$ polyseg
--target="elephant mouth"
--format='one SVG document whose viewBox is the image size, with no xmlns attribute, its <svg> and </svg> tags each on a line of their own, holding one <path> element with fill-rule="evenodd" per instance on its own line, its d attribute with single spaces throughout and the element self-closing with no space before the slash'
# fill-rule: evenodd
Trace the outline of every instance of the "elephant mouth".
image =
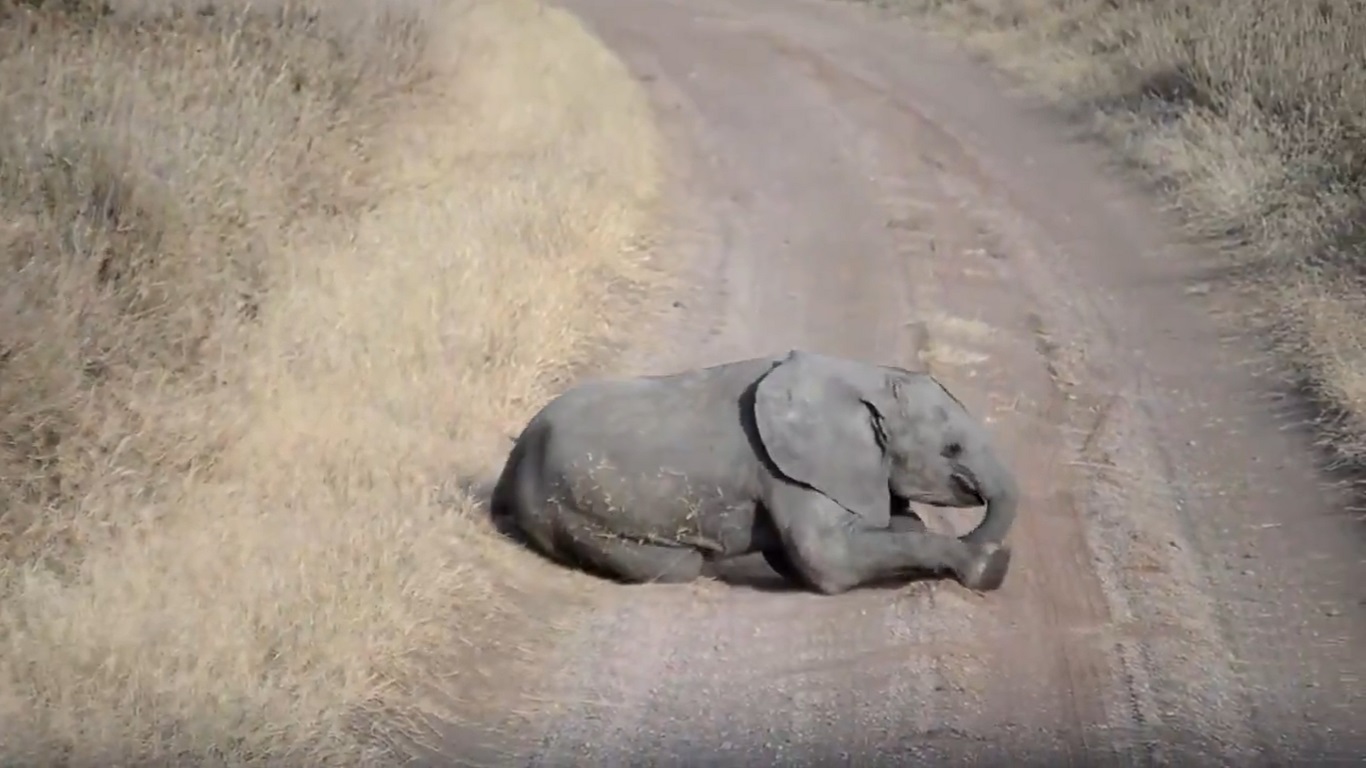
<svg viewBox="0 0 1366 768">
<path fill-rule="evenodd" d="M 984 505 L 986 502 L 979 489 L 975 480 L 969 473 L 955 472 L 950 475 L 950 482 L 960 499 L 972 501 L 979 506 Z"/>
</svg>

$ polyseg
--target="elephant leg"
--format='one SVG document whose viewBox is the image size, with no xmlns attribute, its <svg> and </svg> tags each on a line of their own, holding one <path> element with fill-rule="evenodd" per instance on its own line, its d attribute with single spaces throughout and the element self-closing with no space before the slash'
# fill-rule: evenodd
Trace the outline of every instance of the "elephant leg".
<svg viewBox="0 0 1366 768">
<path fill-rule="evenodd" d="M 579 513 L 558 504 L 552 504 L 534 514 L 522 514 L 519 519 L 519 528 L 533 549 L 562 565 L 579 569 L 597 576 L 625 583 L 680 583 L 695 580 L 701 575 L 704 559 L 700 552 L 691 548 L 649 544 L 615 535 L 600 524 L 588 521 Z"/>
<path fill-rule="evenodd" d="M 773 571 L 789 582 L 797 584 L 805 583 L 804 578 L 792 563 L 785 550 L 780 547 L 768 549 L 763 552 L 764 559 Z M 889 530 L 896 532 L 904 532 L 925 534 L 929 532 L 922 519 L 913 512 L 906 511 L 892 517 Z"/>
<path fill-rule="evenodd" d="M 975 544 L 947 535 L 901 529 L 860 527 L 858 519 L 821 493 L 787 484 L 774 490 L 771 508 L 792 568 L 803 575 L 805 581 L 824 594 L 837 594 L 872 583 L 924 574 L 951 575 L 966 587 L 982 592 L 999 588 L 1009 567 L 1010 549 L 993 544 Z"/>
<path fill-rule="evenodd" d="M 630 584 L 651 583 L 685 583 L 698 579 L 703 571 L 704 559 L 702 553 L 692 548 L 648 544 L 604 534 L 576 531 L 573 537 L 572 549 L 576 559 L 595 570 L 619 581 Z"/>
</svg>

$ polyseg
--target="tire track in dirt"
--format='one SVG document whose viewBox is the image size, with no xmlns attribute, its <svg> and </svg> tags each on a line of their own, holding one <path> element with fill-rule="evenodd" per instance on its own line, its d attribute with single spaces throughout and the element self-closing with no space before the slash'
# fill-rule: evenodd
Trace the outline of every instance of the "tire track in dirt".
<svg viewBox="0 0 1366 768">
<path fill-rule="evenodd" d="M 1051 718 L 1071 725 L 1059 747 L 1069 761 L 1095 761 L 1114 747 L 1096 744 L 1096 734 L 1111 734 L 1116 729 L 1137 730 L 1138 692 L 1115 674 L 1121 663 L 1093 638 L 1111 624 L 1101 583 L 1082 556 L 1088 552 L 1080 509 L 1071 491 L 1067 438 L 1058 431 L 1066 422 L 1065 397 L 1054 378 L 1049 351 L 1028 343 L 1028 325 L 1012 288 L 1017 285 L 991 230 L 971 211 L 945 213 L 954 199 L 943 189 L 944 164 L 935 159 L 923 119 L 898 112 L 882 92 L 811 51 L 772 35 L 764 35 L 779 53 L 803 62 L 812 74 L 844 97 L 845 109 L 866 125 L 899 125 L 901 130 L 882 139 L 887 155 L 867 158 L 865 165 L 889 171 L 873 179 L 891 216 L 910 209 L 912 219 L 892 218 L 901 229 L 920 232 L 919 242 L 904 237 L 901 254 L 908 266 L 914 306 L 926 319 L 928 347 L 921 362 L 1003 432 L 1002 443 L 1022 479 L 1022 489 L 1037 516 L 1018 527 L 1016 548 L 1034 566 L 1019 573 L 1027 594 L 1004 593 L 1008 630 L 990 644 L 1013 649 L 1007 664 L 1057 681 L 1060 697 Z M 997 687 L 986 706 L 998 710 L 994 722 L 1010 724 L 1038 678 L 1016 674 Z M 1031 394 L 1039 400 L 1023 408 L 1016 397 L 1003 404 L 989 401 L 1011 391 Z M 917 202 L 938 200 L 939 210 L 925 210 Z M 972 311 L 973 317 L 953 316 L 951 311 Z M 896 160 L 915 157 L 914 168 Z"/>
<path fill-rule="evenodd" d="M 1143 591 L 1156 591 L 1204 619 L 1185 631 L 1148 606 L 1136 621 L 1128 594 L 1134 588 L 1115 584 L 1126 569 L 1111 557 L 1124 543 L 1089 535 L 1084 508 L 1074 489 L 1089 486 L 1091 478 L 1074 468 L 1094 465 L 1095 444 L 1121 397 L 1114 394 L 1097 406 L 1069 407 L 1082 396 L 1064 350 L 1049 337 L 1048 325 L 1031 307 L 1051 304 L 1032 291 L 1035 283 L 1052 286 L 1056 280 L 1034 260 L 1013 258 L 1030 253 L 1029 240 L 1019 232 L 1013 240 L 1002 236 L 982 186 L 984 180 L 954 142 L 907 105 L 879 99 L 900 115 L 902 125 L 920 128 L 904 151 L 928 154 L 941 200 L 956 200 L 964 214 L 937 217 L 929 228 L 938 234 L 933 254 L 906 254 L 918 273 L 915 283 L 935 289 L 918 291 L 916 306 L 941 318 L 931 339 L 962 337 L 963 326 L 975 325 L 981 338 L 993 328 L 1014 330 L 992 355 L 967 370 L 969 381 L 953 366 L 935 371 L 970 403 L 986 377 L 998 392 L 1015 393 L 1005 418 L 996 418 L 1003 445 L 1015 447 L 1016 466 L 1038 517 L 1020 527 L 1016 542 L 1021 554 L 1037 564 L 1036 572 L 1024 575 L 1030 595 L 1012 598 L 1004 610 L 1019 617 L 1017 627 L 1064 627 L 1055 637 L 1045 629 L 1031 629 L 1024 655 L 1035 669 L 1049 669 L 1066 696 L 1060 716 L 1073 724 L 1070 743 L 1059 745 L 1069 760 L 1093 761 L 1105 742 L 1113 752 L 1146 762 L 1161 761 L 1163 746 L 1140 734 L 1162 728 L 1154 693 L 1137 682 L 1152 679 L 1150 646 L 1161 636 L 1177 639 L 1185 656 L 1198 655 L 1203 660 L 1193 679 L 1229 680 L 1232 671 L 1216 657 L 1223 639 L 1195 584 L 1150 580 Z M 1192 744 L 1195 734 L 1174 734 L 1186 758 L 1229 751 L 1228 758 L 1246 758 L 1250 736 L 1243 711 L 1223 706 L 1214 723 L 1206 713 L 1204 731 L 1220 734 L 1217 743 Z M 842 84 L 842 91 L 881 96 L 881 90 L 806 50 L 796 49 L 824 79 Z M 973 308 L 974 317 L 958 320 L 959 333 L 945 319 L 944 295 L 958 308 Z M 1131 461 L 1130 471 L 1160 485 L 1169 474 Z M 1028 694 L 1001 690 L 994 701 L 1005 710 L 1015 709 Z M 1163 534 L 1171 547 L 1183 547 L 1178 523 L 1168 520 Z M 1091 339 L 1073 342 L 1072 352 L 1104 349 Z M 974 360 L 960 353 L 931 355 L 931 368 L 938 358 Z M 895 120 L 869 114 L 864 124 L 886 124 Z M 903 173 L 890 177 L 901 184 L 924 175 Z M 1050 323 L 1078 322 L 1052 311 Z M 1116 621 L 1109 606 L 1128 619 Z M 1039 446 L 1060 446 L 1061 451 L 1040 450 Z M 1176 668 L 1169 664 L 1162 669 L 1169 676 Z M 1147 562 L 1138 564 L 1140 570 L 1155 567 Z M 1111 503 L 1112 513 L 1126 510 Z"/>
<path fill-rule="evenodd" d="M 1241 370 L 1208 371 L 1231 357 L 1181 287 L 1188 274 L 1155 257 L 1149 222 L 1030 114 L 961 60 L 863 8 L 799 0 L 573 0 L 578 9 L 652 86 L 677 144 L 690 150 L 678 184 L 683 215 L 668 255 L 688 259 L 694 283 L 658 341 L 629 361 L 633 370 L 666 370 L 800 347 L 908 366 L 919 358 L 995 429 L 1027 496 L 1014 534 L 1015 567 L 1003 591 L 983 598 L 946 582 L 828 597 L 706 584 L 620 588 L 613 604 L 565 647 L 575 666 L 562 682 L 561 701 L 582 703 L 547 718 L 526 761 L 533 765 L 876 764 L 922 760 L 1057 764 L 1273 764 L 1363 754 L 1360 662 L 1342 644 L 1366 637 L 1359 615 L 1327 624 L 1304 600 L 1355 600 L 1346 585 L 1366 570 L 1334 534 L 1296 529 L 1288 541 L 1329 555 L 1307 566 L 1284 541 L 1258 561 L 1282 582 L 1280 590 L 1260 597 L 1224 577 L 1246 552 L 1245 517 L 1290 522 L 1331 509 L 1296 445 L 1255 412 Z M 926 511 L 933 527 L 967 529 L 964 512 Z M 1274 488 L 1302 502 L 1299 511 L 1257 496 Z M 1249 453 L 1275 458 L 1252 479 Z M 1256 446 L 1222 446 L 1220 428 Z"/>
<path fill-rule="evenodd" d="M 1366 638 L 1358 586 L 1366 570 L 1361 529 L 1342 514 L 1341 502 L 1313 469 L 1308 439 L 1271 404 L 1278 396 L 1252 343 L 1230 325 L 1215 323 L 1193 296 L 1208 291 L 1208 270 L 1219 271 L 1218 257 L 1175 245 L 1142 200 L 1097 172 L 1108 165 L 1093 148 L 1057 140 L 1066 130 L 1025 99 L 1003 97 L 1003 86 L 948 57 L 927 56 L 918 77 L 899 79 L 898 97 L 944 134 L 939 152 L 962 172 L 960 199 L 968 200 L 1015 246 L 1021 284 L 1043 315 L 1075 425 L 1086 425 L 1099 413 L 1107 416 L 1089 429 L 1081 461 L 1092 551 L 1119 621 L 1163 630 L 1121 645 L 1123 656 L 1146 658 L 1151 678 L 1136 685 L 1153 692 L 1156 709 L 1145 728 L 1158 758 L 1205 760 L 1222 753 L 1245 765 L 1252 744 L 1262 764 L 1342 764 L 1366 757 L 1366 659 L 1359 652 Z M 952 88 L 925 86 L 943 77 Z M 884 60 L 870 71 L 893 71 Z M 876 37 L 880 30 L 866 27 L 859 34 Z"/>
</svg>

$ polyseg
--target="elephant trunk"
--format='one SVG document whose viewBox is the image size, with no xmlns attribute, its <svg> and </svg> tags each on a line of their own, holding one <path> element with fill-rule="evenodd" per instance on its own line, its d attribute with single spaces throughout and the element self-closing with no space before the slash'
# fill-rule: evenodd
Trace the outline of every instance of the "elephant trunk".
<svg viewBox="0 0 1366 768">
<path fill-rule="evenodd" d="M 1019 494 L 1018 486 L 1012 474 L 993 456 L 988 455 L 975 474 L 977 489 L 985 502 L 986 510 L 983 519 L 974 529 L 961 538 L 965 541 L 978 544 L 1001 544 L 1007 536 L 1016 516 Z"/>
</svg>

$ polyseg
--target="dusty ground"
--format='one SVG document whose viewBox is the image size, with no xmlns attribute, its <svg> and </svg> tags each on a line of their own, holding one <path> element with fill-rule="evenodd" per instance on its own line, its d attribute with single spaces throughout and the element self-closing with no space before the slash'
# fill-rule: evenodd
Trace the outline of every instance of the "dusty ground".
<svg viewBox="0 0 1366 768">
<path fill-rule="evenodd" d="M 1250 344 L 1223 331 L 1206 306 L 1210 258 L 1175 246 L 1143 203 L 1103 176 L 1092 150 L 1068 143 L 1061 128 L 959 55 L 938 49 L 907 24 L 889 22 L 873 8 L 805 0 L 572 0 L 568 5 L 585 16 L 651 86 L 681 155 L 676 236 L 668 253 L 696 271 L 633 369 L 659 371 L 800 347 L 911 366 L 919 357 L 994 427 L 1029 496 L 1014 534 L 1014 570 L 1002 592 L 977 597 L 948 582 L 827 597 L 776 590 L 750 567 L 752 586 L 621 587 L 579 634 L 566 640 L 569 668 L 523 762 L 533 765 L 812 765 L 967 759 L 986 764 L 1324 764 L 1366 754 L 1363 593 L 1349 584 L 1366 574 L 1360 530 L 1315 474 L 1294 418 L 1247 359 Z M 964 530 L 974 515 L 935 515 L 932 524 Z"/>
</svg>

